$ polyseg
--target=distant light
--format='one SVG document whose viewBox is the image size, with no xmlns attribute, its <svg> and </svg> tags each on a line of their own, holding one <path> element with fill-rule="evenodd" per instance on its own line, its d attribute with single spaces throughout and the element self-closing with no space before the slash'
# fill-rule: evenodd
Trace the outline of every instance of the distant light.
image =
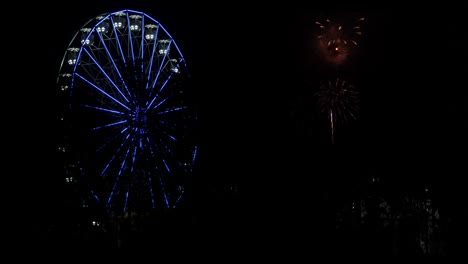
<svg viewBox="0 0 468 264">
<path fill-rule="evenodd" d="M 76 59 L 69 59 L 68 62 L 69 65 L 73 65 L 76 64 Z"/>
<path fill-rule="evenodd" d="M 75 182 L 75 179 L 72 177 L 66 177 L 65 180 L 68 184 L 69 183 Z"/>
<path fill-rule="evenodd" d="M 103 21 L 103 22 L 99 24 L 96 28 L 96 31 L 99 32 L 106 33 L 108 31 L 109 23 L 105 21 Z"/>
<path fill-rule="evenodd" d="M 114 27 L 117 28 L 122 28 L 123 27 L 123 23 L 119 21 L 118 22 L 114 22 Z"/>
</svg>

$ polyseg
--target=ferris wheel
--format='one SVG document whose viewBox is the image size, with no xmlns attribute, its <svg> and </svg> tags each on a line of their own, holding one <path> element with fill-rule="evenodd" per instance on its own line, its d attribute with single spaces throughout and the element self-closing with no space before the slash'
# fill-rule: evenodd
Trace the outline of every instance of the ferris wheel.
<svg viewBox="0 0 468 264">
<path fill-rule="evenodd" d="M 91 19 L 78 30 L 67 47 L 61 63 L 57 80 L 57 91 L 60 103 L 60 119 L 62 123 L 63 139 L 59 147 L 64 156 L 64 171 L 67 182 L 78 182 L 84 197 L 116 213 L 157 208 L 175 208 L 181 203 L 187 184 L 193 174 L 197 151 L 196 129 L 197 125 L 197 113 L 191 101 L 191 80 L 186 61 L 174 39 L 159 22 L 143 12 L 132 10 L 122 10 L 115 12 L 105 13 Z"/>
</svg>

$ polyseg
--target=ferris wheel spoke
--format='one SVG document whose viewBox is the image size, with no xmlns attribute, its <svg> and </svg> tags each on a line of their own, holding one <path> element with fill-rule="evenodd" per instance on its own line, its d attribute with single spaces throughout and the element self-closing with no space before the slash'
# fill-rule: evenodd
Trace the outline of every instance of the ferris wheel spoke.
<svg viewBox="0 0 468 264">
<path fill-rule="evenodd" d="M 171 101 L 177 100 L 177 98 L 173 99 L 175 97 L 174 94 L 164 95 L 159 95 L 154 97 L 153 99 L 148 105 L 147 109 L 153 111 L 154 111 L 161 107 L 164 103 L 168 102 L 171 103 Z M 182 110 L 188 106 L 173 106 L 175 107 L 170 107 L 160 111 L 161 112 L 156 112 L 156 114 L 164 114 L 169 112 Z M 154 102 L 159 101 L 156 105 L 152 106 Z M 172 99 L 174 100 L 169 100 Z"/>
<path fill-rule="evenodd" d="M 107 171 L 111 165 L 113 165 L 115 160 L 120 154 L 126 145 L 127 140 L 129 139 L 129 135 L 127 135 L 127 136 L 117 148 L 116 150 L 112 152 L 112 154 L 104 164 L 104 165 L 99 175 L 102 177 Z M 102 149 L 103 149 L 104 145 L 103 146 L 100 146 L 96 152 L 97 152 Z M 108 141 L 105 145 L 108 145 L 109 143 Z"/>
<path fill-rule="evenodd" d="M 127 30 L 128 32 L 127 39 L 128 37 L 127 42 L 129 46 L 128 53 L 129 51 L 128 57 L 130 57 L 131 58 L 133 63 L 135 62 L 135 57 L 133 44 L 132 37 L 133 33 L 131 27 L 128 27 Z M 127 15 L 127 19 L 129 19 L 128 17 Z"/>
<path fill-rule="evenodd" d="M 174 75 L 174 74 L 172 71 L 167 77 L 167 78 L 162 84 L 159 88 L 158 90 L 154 89 L 154 87 L 152 88 L 158 92 L 155 94 L 158 94 L 162 92 L 164 88 L 165 89 L 168 86 L 169 82 Z"/>
<path fill-rule="evenodd" d="M 159 143 L 147 137 L 146 140 L 146 146 L 148 147 L 150 151 L 150 156 L 152 160 L 153 158 L 155 163 L 159 163 L 158 160 L 160 158 L 167 157 L 167 152 L 165 148 L 161 148 Z M 161 145 L 165 145 L 165 143 L 163 142 L 161 142 Z M 160 138 L 159 141 L 161 141 L 162 140 Z"/>
<path fill-rule="evenodd" d="M 160 99 L 160 98 L 157 96 L 156 95 L 148 105 L 147 109 L 150 109 L 152 107 L 152 109 L 155 109 L 165 102 L 168 98 L 167 97 L 165 98 Z M 158 99 L 159 99 L 161 100 L 153 107 L 152 106 L 152 104 Z"/>
<path fill-rule="evenodd" d="M 116 98 L 111 95 L 96 85 L 91 81 L 85 78 L 78 73 L 76 73 L 76 77 L 77 76 L 94 88 L 104 95 L 109 99 L 110 99 L 118 104 L 128 110 L 130 110 L 130 108 L 128 106 L 121 102 Z"/>
<path fill-rule="evenodd" d="M 171 148 L 168 146 L 171 146 L 169 142 L 168 144 L 167 141 L 163 138 L 161 138 L 159 142 L 160 142 L 162 147 L 160 150 L 160 151 L 163 155 L 161 156 L 168 158 L 173 158 L 174 153 L 173 152 Z M 170 171 L 170 169 L 167 163 L 165 163 L 165 168 L 166 168 L 169 173 Z"/>
<path fill-rule="evenodd" d="M 185 166 L 184 162 L 180 161 L 180 157 L 176 157 L 174 152 L 169 148 L 167 142 L 166 144 L 162 138 L 160 142 L 162 143 L 158 144 L 159 148 L 158 152 L 167 154 L 163 154 L 161 159 L 163 164 L 162 164 L 164 169 L 158 174 L 158 178 L 160 183 L 162 187 L 162 194 L 164 195 L 167 206 L 173 206 L 179 201 L 183 194 L 184 190 L 180 184 L 172 182 L 170 175 L 174 173 L 174 169 L 179 168 Z"/>
<path fill-rule="evenodd" d="M 155 59 L 155 54 L 157 54 L 156 41 L 153 41 L 152 47 L 151 50 L 150 54 L 151 53 L 149 61 L 148 69 L 147 72 L 148 72 L 147 77 L 145 88 L 148 89 L 151 82 L 151 72 L 152 72 Z"/>
<path fill-rule="evenodd" d="M 112 189 L 108 197 L 107 203 L 107 207 L 109 205 L 113 197 L 116 190 L 117 185 L 124 171 L 124 167 L 125 169 L 127 159 L 130 152 L 130 148 L 127 148 L 127 149 L 124 156 L 119 168 L 119 170 L 114 179 L 114 181 Z"/>
<path fill-rule="evenodd" d="M 149 148 L 150 149 L 151 157 L 155 160 L 155 164 L 157 164 L 164 163 L 160 165 L 154 165 L 157 169 L 158 167 L 156 175 L 150 175 L 148 179 L 149 179 L 149 183 L 151 184 L 150 191 L 150 195 L 152 198 L 152 204 L 154 207 L 154 188 L 152 184 L 152 177 L 157 177 L 157 181 L 159 185 L 160 196 L 161 194 L 167 208 L 170 204 L 168 195 L 166 192 L 165 174 L 167 173 L 167 168 L 164 159 L 164 157 L 159 157 L 161 156 L 155 153 L 160 153 L 160 150 L 156 149 L 152 143 Z M 164 165 L 165 169 L 165 171 L 159 169 L 161 165 Z M 147 141 L 150 142 L 150 140 Z"/>
<path fill-rule="evenodd" d="M 159 112 L 156 113 L 159 115 L 163 115 L 169 113 L 180 111 L 187 109 L 187 106 L 181 106 L 179 107 L 175 107 L 169 108 Z"/>
<path fill-rule="evenodd" d="M 122 94 L 121 90 L 109 76 L 106 72 L 113 72 L 122 85 L 122 89 L 125 90 L 126 94 L 125 98 L 130 95 L 129 89 L 123 77 L 119 68 L 116 64 L 116 60 L 117 61 L 111 51 L 111 49 L 104 39 L 102 33 L 98 33 L 99 39 L 102 46 L 99 50 L 105 49 L 104 55 L 98 55 L 93 52 L 92 54 L 88 52 L 89 57 L 94 61 L 97 66 L 103 64 L 98 62 L 97 58 L 101 58 L 106 64 L 110 63 L 110 65 L 106 66 L 107 71 L 100 68 L 100 69 L 109 81 L 114 85 L 114 89 L 118 90 Z M 117 43 L 116 45 L 117 51 L 117 55 L 120 60 L 122 60 L 123 65 L 127 65 L 126 57 L 123 53 L 119 38 L 115 38 Z M 98 49 L 96 47 L 90 50 L 93 51 Z M 103 52 L 97 51 L 98 54 Z"/>
<path fill-rule="evenodd" d="M 138 57 L 142 57 L 140 58 L 145 59 L 144 49 L 145 47 L 144 43 L 145 39 L 144 37 L 145 35 L 145 27 L 143 27 L 141 28 L 142 34 L 140 36 L 140 48 L 138 49 L 140 54 L 139 55 Z M 142 24 L 144 25 L 146 21 L 145 22 L 145 18 L 143 15 L 142 20 Z M 144 72 L 144 68 L 142 66 L 142 72 Z"/>
<path fill-rule="evenodd" d="M 85 52 L 94 63 L 94 64 L 99 70 L 106 78 L 106 80 L 110 83 L 112 88 L 116 90 L 122 97 L 126 102 L 130 102 L 127 96 L 129 94 L 128 89 L 122 77 L 122 75 L 114 62 L 113 64 L 113 68 L 109 69 L 106 71 L 96 59 L 93 55 L 94 54 L 89 53 L 87 49 L 84 49 Z M 107 71 L 112 71 L 114 70 L 118 75 L 123 82 L 123 86 L 127 92 L 126 96 L 119 87 L 109 75 Z"/>
<path fill-rule="evenodd" d="M 160 98 L 160 95 L 162 91 L 168 84 L 172 76 L 172 75 L 173 74 L 169 75 L 165 81 L 161 86 L 159 90 L 155 93 L 153 92 L 154 90 L 151 91 L 151 94 L 153 97 L 152 101 L 148 104 L 147 108 L 150 109 L 155 101 L 155 100 Z M 154 108 L 157 107 L 156 105 Z M 165 98 L 164 100 L 166 100 Z"/>
<path fill-rule="evenodd" d="M 82 107 L 91 109 L 96 110 L 100 111 L 98 112 L 107 113 L 116 114 L 122 116 L 126 113 L 119 111 L 111 109 L 95 106 L 85 104 L 81 104 Z"/>
<path fill-rule="evenodd" d="M 166 190 L 166 184 L 161 176 L 160 178 L 162 189 L 162 193 L 163 193 L 167 208 L 168 207 L 170 207 L 170 202 L 168 196 L 168 194 Z M 168 173 L 170 173 L 170 169 L 164 158 L 162 160 L 164 164 L 165 168 L 166 169 Z"/>
<path fill-rule="evenodd" d="M 196 146 L 194 146 L 192 154 L 192 156 L 189 172 L 192 172 L 193 170 L 193 169 L 197 155 L 198 155 L 198 147 Z"/>
<path fill-rule="evenodd" d="M 152 182 L 152 177 L 150 177 L 152 176 L 148 177 L 148 182 L 150 195 L 151 201 L 151 208 L 153 208 L 154 210 L 155 206 L 154 189 Z"/>
<path fill-rule="evenodd" d="M 113 16 L 109 15 L 105 17 L 101 18 L 101 24 L 104 23 L 106 18 L 110 19 L 113 26 L 112 29 L 113 34 L 115 41 L 115 43 L 110 42 L 110 41 L 106 35 L 107 27 L 104 25 L 101 30 L 98 31 L 98 35 L 104 48 L 105 48 L 107 55 L 109 58 L 113 58 L 110 45 L 113 44 L 114 48 L 112 48 L 113 51 L 115 47 L 119 60 L 120 58 L 125 65 L 127 62 L 127 57 L 124 51 L 123 51 L 120 38 L 118 37 L 119 35 L 118 29 L 121 26 L 115 23 Z M 110 43 L 108 44 L 105 43 Z"/>
<path fill-rule="evenodd" d="M 127 122 L 126 120 L 120 120 L 120 121 L 109 123 L 97 126 L 91 128 L 91 130 L 99 130 L 105 128 L 116 126 L 120 125 L 124 123 L 128 123 Z"/>
<path fill-rule="evenodd" d="M 162 47 L 158 47 L 158 49 L 157 51 L 159 55 L 163 55 L 163 56 L 159 64 L 159 67 L 157 71 L 156 70 L 156 75 L 154 78 L 154 80 L 151 86 L 151 89 L 155 89 L 155 87 L 157 83 L 160 79 L 161 72 L 163 71 L 165 65 L 164 62 L 165 62 L 169 52 L 170 46 L 170 45 L 172 41 L 168 40 L 167 40 L 169 44 L 165 45 L 166 44 L 165 40 L 159 40 L 158 42 L 162 43 Z M 159 57 L 160 56 L 156 57 L 159 58 Z"/>
<path fill-rule="evenodd" d="M 123 212 L 125 212 L 127 209 L 127 205 L 128 201 L 129 191 L 126 191 L 125 194 L 125 199 L 123 208 Z"/>
</svg>

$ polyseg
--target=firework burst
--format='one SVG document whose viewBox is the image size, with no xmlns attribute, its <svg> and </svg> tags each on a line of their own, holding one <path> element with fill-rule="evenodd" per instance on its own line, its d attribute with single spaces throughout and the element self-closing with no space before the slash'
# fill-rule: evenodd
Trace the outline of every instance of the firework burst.
<svg viewBox="0 0 468 264">
<path fill-rule="evenodd" d="M 320 86 L 318 91 L 315 94 L 317 98 L 318 107 L 322 113 L 326 114 L 330 122 L 331 130 L 331 136 L 332 144 L 334 144 L 334 139 L 335 125 L 348 123 L 351 120 L 355 120 L 359 111 L 359 94 L 354 85 L 351 84 L 344 80 L 337 78 L 336 80 L 323 82 Z"/>
<path fill-rule="evenodd" d="M 320 21 L 315 22 L 318 28 L 318 32 L 317 36 L 319 49 L 322 56 L 329 62 L 336 65 L 342 64 L 347 58 L 354 48 L 358 46 L 360 37 L 362 34 L 362 25 L 365 20 L 365 17 L 355 18 L 343 17 L 335 19 L 326 18 Z"/>
</svg>

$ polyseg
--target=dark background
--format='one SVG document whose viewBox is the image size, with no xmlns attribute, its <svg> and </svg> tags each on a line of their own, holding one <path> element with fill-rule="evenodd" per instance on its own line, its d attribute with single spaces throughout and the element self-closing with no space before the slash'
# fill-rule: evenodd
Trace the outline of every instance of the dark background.
<svg viewBox="0 0 468 264">
<path fill-rule="evenodd" d="M 193 208 L 205 222 L 236 234 L 229 226 L 244 230 L 236 235 L 237 239 L 247 239 L 251 233 L 259 241 L 279 241 L 275 245 L 314 237 L 311 242 L 328 249 L 331 218 L 334 204 L 347 199 L 359 190 L 363 178 L 374 175 L 384 178 L 386 183 L 381 193 L 396 195 L 403 192 L 419 193 L 426 186 L 430 186 L 440 207 L 453 221 L 450 231 L 452 252 L 458 252 L 460 241 L 454 233 L 467 229 L 460 224 L 467 213 L 462 200 L 465 187 L 461 183 L 466 171 L 466 156 L 465 141 L 467 118 L 465 89 L 466 63 L 466 29 L 461 25 L 466 8 L 461 2 L 425 4 L 416 8 L 397 2 L 366 4 L 358 2 L 257 4 L 237 2 L 201 3 L 197 1 L 79 1 L 47 6 L 28 6 L 28 10 L 16 20 L 22 31 L 32 33 L 27 41 L 19 34 L 13 44 L 21 50 L 19 59 L 14 58 L 9 68 L 16 72 L 14 88 L 22 87 L 14 95 L 21 114 L 13 119 L 19 137 L 12 153 L 19 158 L 14 173 L 20 177 L 19 210 L 25 214 L 27 234 L 44 233 L 44 227 L 61 214 L 62 178 L 56 173 L 58 165 L 54 161 L 57 133 L 53 126 L 56 116 L 54 107 L 55 83 L 61 60 L 69 42 L 80 27 L 98 14 L 127 8 L 143 11 L 160 22 L 175 39 L 186 58 L 195 80 L 202 124 L 200 158 L 196 182 L 193 187 Z M 346 71 L 359 85 L 361 100 L 361 115 L 357 121 L 337 131 L 336 145 L 330 145 L 327 124 L 314 113 L 309 86 L 303 84 L 305 80 L 318 80 L 328 75 L 328 68 L 315 61 L 307 44 L 309 28 L 317 15 L 337 11 L 361 13 L 367 18 L 362 47 L 353 65 L 347 66 Z M 234 185 L 239 187 L 235 210 L 228 206 L 225 190 Z"/>
</svg>

